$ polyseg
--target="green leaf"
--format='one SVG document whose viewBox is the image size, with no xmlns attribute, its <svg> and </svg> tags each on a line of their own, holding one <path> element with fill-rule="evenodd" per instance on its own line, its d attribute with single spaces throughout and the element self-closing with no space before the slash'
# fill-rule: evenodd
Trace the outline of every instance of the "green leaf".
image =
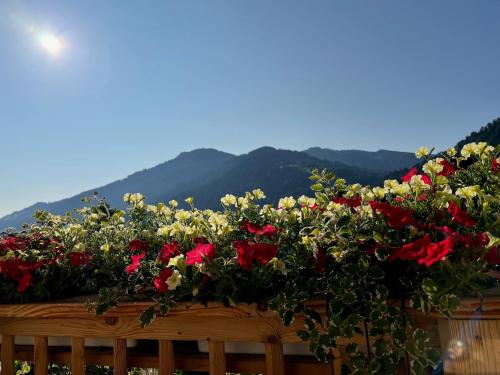
<svg viewBox="0 0 500 375">
<path fill-rule="evenodd" d="M 148 325 L 152 323 L 152 322 L 156 317 L 155 305 L 148 308 L 148 309 L 141 313 L 139 320 L 141 328 L 143 328 Z"/>
<path fill-rule="evenodd" d="M 372 279 L 378 280 L 379 279 L 383 279 L 385 274 L 384 273 L 383 269 L 381 267 L 374 265 L 368 269 L 368 277 Z"/>
</svg>

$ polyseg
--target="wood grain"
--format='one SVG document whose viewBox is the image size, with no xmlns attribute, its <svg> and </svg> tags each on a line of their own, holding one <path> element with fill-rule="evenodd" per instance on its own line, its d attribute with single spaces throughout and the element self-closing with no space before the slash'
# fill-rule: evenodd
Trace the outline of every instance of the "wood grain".
<svg viewBox="0 0 500 375">
<path fill-rule="evenodd" d="M 174 350 L 173 341 L 169 340 L 159 340 L 159 375 L 174 375 L 175 368 L 174 365 Z"/>
<path fill-rule="evenodd" d="M 46 336 L 35 336 L 34 341 L 34 357 L 35 375 L 48 375 L 48 340 Z"/>
<path fill-rule="evenodd" d="M 266 367 L 266 375 L 285 375 L 284 368 L 284 362 L 283 347 L 281 342 L 276 339 L 265 343 Z"/>
<path fill-rule="evenodd" d="M 127 352 L 126 339 L 118 338 L 113 341 L 113 359 L 114 375 L 128 375 L 127 366 Z"/>
<path fill-rule="evenodd" d="M 14 341 L 15 337 L 12 335 L 8 335 L 2 334 L 2 342 L 0 358 L 2 368 L 1 375 L 14 375 L 15 373 L 14 363 L 15 359 L 15 345 Z"/>
<path fill-rule="evenodd" d="M 71 375 L 85 375 L 85 361 L 84 354 L 85 356 L 84 338 L 82 337 L 72 337 L 71 360 Z"/>
<path fill-rule="evenodd" d="M 225 351 L 224 342 L 210 340 L 208 343 L 209 351 L 209 371 L 210 375 L 226 375 L 226 358 Z"/>
</svg>

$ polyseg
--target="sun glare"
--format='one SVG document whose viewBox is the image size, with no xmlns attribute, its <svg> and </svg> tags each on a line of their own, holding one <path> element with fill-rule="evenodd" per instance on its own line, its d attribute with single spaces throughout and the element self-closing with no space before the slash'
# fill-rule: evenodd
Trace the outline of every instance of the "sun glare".
<svg viewBox="0 0 500 375">
<path fill-rule="evenodd" d="M 54 35 L 52 34 L 47 33 L 43 33 L 39 35 L 39 40 L 42 47 L 44 49 L 51 54 L 55 55 L 59 53 L 63 46 L 62 41 Z"/>
</svg>

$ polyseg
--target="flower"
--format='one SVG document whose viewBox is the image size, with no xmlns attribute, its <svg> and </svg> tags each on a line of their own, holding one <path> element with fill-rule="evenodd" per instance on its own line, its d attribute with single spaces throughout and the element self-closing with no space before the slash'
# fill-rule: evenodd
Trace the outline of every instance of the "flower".
<svg viewBox="0 0 500 375">
<path fill-rule="evenodd" d="M 159 254 L 159 258 L 161 262 L 165 263 L 169 262 L 171 258 L 180 254 L 179 247 L 177 243 L 178 242 L 174 242 L 169 244 L 164 244 L 160 250 Z"/>
<path fill-rule="evenodd" d="M 362 198 L 360 196 L 356 196 L 352 198 L 338 197 L 334 197 L 333 200 L 334 203 L 340 204 L 348 206 L 352 208 L 355 208 L 360 206 L 362 202 Z"/>
<path fill-rule="evenodd" d="M 409 170 L 408 171 L 406 174 L 401 177 L 401 180 L 404 182 L 408 182 L 411 180 L 413 176 L 417 175 L 417 169 L 418 168 L 414 167 Z"/>
<path fill-rule="evenodd" d="M 299 197 L 297 201 L 301 207 L 305 207 L 310 208 L 315 206 L 315 202 L 316 202 L 315 198 L 304 196 L 306 195 L 303 195 Z"/>
<path fill-rule="evenodd" d="M 319 248 L 316 254 L 316 258 L 315 271 L 319 273 L 325 272 L 327 260 L 327 255 L 325 250 L 321 248 Z"/>
<path fill-rule="evenodd" d="M 416 150 L 415 154 L 417 158 L 422 158 L 430 154 L 430 151 L 428 147 L 422 146 Z"/>
<path fill-rule="evenodd" d="M 469 200 L 478 195 L 479 186 L 475 185 L 477 186 L 469 186 L 458 188 L 455 193 L 458 196 Z"/>
<path fill-rule="evenodd" d="M 284 262 L 275 257 L 268 262 L 272 265 L 273 270 L 280 272 L 283 275 L 287 275 L 287 271 L 286 266 Z"/>
<path fill-rule="evenodd" d="M 446 152 L 448 156 L 452 157 L 456 155 L 457 153 L 456 149 L 453 147 L 449 147 L 451 148 L 448 148 Z"/>
<path fill-rule="evenodd" d="M 148 246 L 146 242 L 141 240 L 133 240 L 129 242 L 128 247 L 129 250 L 134 252 L 137 251 L 143 252 L 147 252 L 148 248 Z"/>
<path fill-rule="evenodd" d="M 225 206 L 229 206 L 233 205 L 233 206 L 237 204 L 237 197 L 231 194 L 226 194 L 225 196 L 220 199 L 221 203 Z"/>
<path fill-rule="evenodd" d="M 385 202 L 379 202 L 373 201 L 369 203 L 373 210 L 381 212 L 387 219 L 387 223 L 391 228 L 400 229 L 407 225 L 415 223 L 412 215 L 413 211 L 409 209 L 404 209 L 398 206 L 392 206 Z"/>
<path fill-rule="evenodd" d="M 21 277 L 17 288 L 17 292 L 22 293 L 30 286 L 32 285 L 33 276 L 32 275 L 30 272 L 25 272 Z"/>
<path fill-rule="evenodd" d="M 499 164 L 500 164 L 497 158 L 493 158 L 491 163 L 491 167 L 492 171 L 496 172 L 497 174 L 499 171 Z"/>
<path fill-rule="evenodd" d="M 11 250 L 22 250 L 26 248 L 27 244 L 27 240 L 25 239 L 20 238 L 16 236 L 8 236 L 10 237 L 0 238 L 0 251 Z"/>
<path fill-rule="evenodd" d="M 444 176 L 446 177 L 452 175 L 456 170 L 455 166 L 454 166 L 446 160 L 445 159 L 441 159 L 439 162 L 443 168 L 443 170 L 436 175 L 440 176 Z"/>
<path fill-rule="evenodd" d="M 278 251 L 278 247 L 274 244 L 260 243 L 251 243 L 247 241 L 237 240 L 232 243 L 236 250 L 237 260 L 239 265 L 246 270 L 249 271 L 254 260 L 263 265 L 267 263 L 277 255 Z"/>
<path fill-rule="evenodd" d="M 198 242 L 195 247 L 186 254 L 186 264 L 191 265 L 200 264 L 207 260 L 212 259 L 215 255 L 215 251 L 216 249 L 215 244 L 210 243 Z"/>
<path fill-rule="evenodd" d="M 295 207 L 296 201 L 293 197 L 289 196 L 290 197 L 285 197 L 280 199 L 278 205 L 279 208 L 286 209 L 290 209 Z"/>
<path fill-rule="evenodd" d="M 256 224 L 251 224 L 248 220 L 244 220 L 243 224 L 240 228 L 247 231 L 250 233 L 257 234 L 255 235 L 266 237 L 271 237 L 277 234 L 277 229 L 273 226 L 269 224 L 266 224 L 262 227 Z"/>
<path fill-rule="evenodd" d="M 74 266 L 81 266 L 86 264 L 92 259 L 92 255 L 90 253 L 84 252 L 71 252 L 70 255 L 70 264 Z"/>
<path fill-rule="evenodd" d="M 181 274 L 178 270 L 174 270 L 171 276 L 167 278 L 166 282 L 169 289 L 169 290 L 173 290 L 172 291 L 176 289 L 179 284 L 180 286 L 183 277 Z"/>
<path fill-rule="evenodd" d="M 461 150 L 461 155 L 466 159 L 467 159 L 472 155 L 477 153 L 478 152 L 478 148 L 476 143 L 468 143 L 463 146 Z"/>
<path fill-rule="evenodd" d="M 265 199 L 266 197 L 264 193 L 261 189 L 255 189 L 251 191 L 255 199 L 262 200 L 260 199 Z"/>
<path fill-rule="evenodd" d="M 153 285 L 157 291 L 158 293 L 162 294 L 168 291 L 169 289 L 169 285 L 167 284 L 167 280 L 173 273 L 173 271 L 169 268 L 165 268 L 160 272 L 159 276 L 154 276 L 152 280 Z"/>
<path fill-rule="evenodd" d="M 141 260 L 145 257 L 145 253 L 144 252 L 137 255 L 132 255 L 130 256 L 131 260 L 131 263 L 126 267 L 125 272 L 129 274 L 134 273 L 137 271 L 140 266 L 140 264 Z"/>
<path fill-rule="evenodd" d="M 184 269 L 185 267 L 185 258 L 183 254 L 181 254 L 171 258 L 170 259 L 167 266 L 171 267 L 175 267 L 179 269 Z"/>
<path fill-rule="evenodd" d="M 437 243 L 432 243 L 429 233 L 423 237 L 410 243 L 404 245 L 400 248 L 393 251 L 389 258 L 390 261 L 397 259 L 406 260 L 416 260 L 419 264 L 423 264 L 428 267 L 441 260 L 447 256 L 453 249 L 455 241 L 452 236 L 449 237 Z"/>
<path fill-rule="evenodd" d="M 436 160 L 431 160 L 426 163 L 422 168 L 423 171 L 428 175 L 435 175 L 443 171 L 444 167 L 441 164 L 439 159 L 434 159 Z"/>
<path fill-rule="evenodd" d="M 476 225 L 477 222 L 468 216 L 467 212 L 463 210 L 454 202 L 450 202 L 449 204 L 448 211 L 452 216 L 453 221 L 468 227 L 472 227 Z"/>
</svg>

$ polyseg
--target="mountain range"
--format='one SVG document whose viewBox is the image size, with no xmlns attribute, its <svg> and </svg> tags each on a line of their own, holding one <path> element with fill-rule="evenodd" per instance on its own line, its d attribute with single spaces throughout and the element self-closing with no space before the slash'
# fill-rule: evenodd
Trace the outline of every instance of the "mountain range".
<svg viewBox="0 0 500 375">
<path fill-rule="evenodd" d="M 189 196 L 194 197 L 196 206 L 200 208 L 220 209 L 220 197 L 227 193 L 238 195 L 255 188 L 262 188 L 266 194 L 268 202 L 276 202 L 279 196 L 309 194 L 311 182 L 308 177 L 313 168 L 324 168 L 334 171 L 337 176 L 344 178 L 351 183 L 356 182 L 373 185 L 380 183 L 392 171 L 406 169 L 416 164 L 417 160 L 414 153 L 384 150 L 374 152 L 357 150 L 336 150 L 314 147 L 300 152 L 269 147 L 263 147 L 242 155 L 235 155 L 213 149 L 198 149 L 180 154 L 175 158 L 151 168 L 137 172 L 125 178 L 97 188 L 86 191 L 69 198 L 49 203 L 37 203 L 0 219 L 0 231 L 10 227 L 18 228 L 24 223 L 33 222 L 32 215 L 37 210 L 46 210 L 59 215 L 82 206 L 81 196 L 91 196 L 95 191 L 114 207 L 124 207 L 123 195 L 128 192 L 142 192 L 151 204 L 176 199 L 180 201 Z M 500 118 L 467 137 L 473 141 L 487 140 L 491 144 L 500 144 Z"/>
</svg>

